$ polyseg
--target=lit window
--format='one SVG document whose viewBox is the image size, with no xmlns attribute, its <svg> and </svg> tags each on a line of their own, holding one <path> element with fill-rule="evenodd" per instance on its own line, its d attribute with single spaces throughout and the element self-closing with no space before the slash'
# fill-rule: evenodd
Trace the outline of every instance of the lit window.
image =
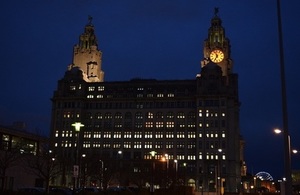
<svg viewBox="0 0 300 195">
<path fill-rule="evenodd" d="M 112 138 L 121 138 L 121 132 L 114 132 L 114 137 Z"/>
<path fill-rule="evenodd" d="M 179 112 L 177 115 L 177 118 L 181 118 L 181 119 L 185 118 L 185 114 L 183 112 Z"/>
<path fill-rule="evenodd" d="M 70 86 L 70 90 L 73 90 L 71 91 L 76 90 L 76 86 L 72 85 Z"/>
<path fill-rule="evenodd" d="M 196 133 L 194 132 L 188 132 L 188 138 L 196 138 Z"/>
<path fill-rule="evenodd" d="M 131 142 L 124 142 L 124 148 L 131 148 Z"/>
<path fill-rule="evenodd" d="M 118 113 L 115 114 L 115 119 L 122 119 L 122 114 L 118 112 Z"/>
<path fill-rule="evenodd" d="M 141 148 L 141 142 L 134 142 L 134 148 Z"/>
<path fill-rule="evenodd" d="M 106 138 L 111 138 L 111 132 L 104 132 L 103 137 Z"/>
<path fill-rule="evenodd" d="M 173 132 L 166 132 L 166 138 L 174 138 L 174 136 Z"/>
<path fill-rule="evenodd" d="M 99 98 L 103 98 L 103 95 L 98 95 L 95 97 Z"/>
<path fill-rule="evenodd" d="M 88 100 L 89 99 L 94 98 L 94 96 L 92 95 L 87 95 Z"/>
<path fill-rule="evenodd" d="M 98 86 L 98 91 L 104 91 L 104 86 Z"/>
<path fill-rule="evenodd" d="M 194 155 L 188 155 L 187 158 L 189 160 L 196 160 L 196 156 Z"/>
<path fill-rule="evenodd" d="M 166 121 L 166 127 L 169 128 L 174 128 L 174 126 L 175 122 L 171 121 L 173 122 L 168 121 L 167 123 Z"/>
<path fill-rule="evenodd" d="M 146 128 L 153 128 L 153 122 L 146 122 L 145 125 Z"/>
<path fill-rule="evenodd" d="M 163 132 L 156 132 L 155 137 L 156 138 L 163 138 Z"/>
<path fill-rule="evenodd" d="M 165 95 L 161 94 L 157 94 L 157 97 L 163 97 Z"/>
<path fill-rule="evenodd" d="M 172 141 L 170 142 L 166 142 L 166 147 L 167 149 L 171 149 L 175 146 L 174 145 Z"/>
<path fill-rule="evenodd" d="M 158 112 L 157 114 L 156 112 L 156 118 L 159 119 L 163 119 L 164 117 L 162 112 Z"/>
<path fill-rule="evenodd" d="M 183 132 L 177 132 L 177 138 L 184 138 L 185 137 L 185 133 Z"/>
<path fill-rule="evenodd" d="M 225 136 L 225 132 L 222 132 L 222 138 L 223 138 L 227 137 Z"/>
<path fill-rule="evenodd" d="M 145 138 L 150 139 L 152 138 L 152 132 L 145 132 Z"/>
<path fill-rule="evenodd" d="M 158 128 L 163 128 L 164 126 L 163 122 L 156 122 L 156 123 L 155 127 Z"/>
<path fill-rule="evenodd" d="M 138 119 L 143 119 L 143 114 L 141 112 L 137 112 L 135 115 L 135 118 Z"/>
<path fill-rule="evenodd" d="M 174 119 L 174 113 L 173 112 L 169 112 L 166 114 L 166 118 L 172 119 L 173 117 Z"/>
<path fill-rule="evenodd" d="M 167 93 L 167 97 L 174 97 L 174 94 L 173 93 L 169 93 L 168 95 Z"/>
<path fill-rule="evenodd" d="M 148 120 L 149 119 L 153 119 L 153 113 L 152 112 L 148 112 L 147 115 Z"/>
<path fill-rule="evenodd" d="M 101 113 L 96 113 L 96 117 L 95 115 L 96 119 L 102 119 L 103 117 Z"/>
<path fill-rule="evenodd" d="M 91 132 L 84 132 L 84 138 L 91 138 Z"/>
<path fill-rule="evenodd" d="M 95 87 L 94 86 L 90 86 L 89 88 L 88 86 L 88 91 L 94 91 L 95 89 Z"/>
<path fill-rule="evenodd" d="M 200 151 L 199 156 L 200 161 L 202 158 L 202 153 Z"/>
<path fill-rule="evenodd" d="M 101 138 L 101 132 L 94 132 L 94 138 Z"/>
<path fill-rule="evenodd" d="M 131 132 L 124 132 L 124 138 L 131 138 Z"/>
<path fill-rule="evenodd" d="M 134 132 L 134 138 L 142 138 L 142 132 Z"/>
<path fill-rule="evenodd" d="M 152 148 L 152 142 L 145 142 L 145 146 L 143 147 L 148 148 Z"/>
</svg>

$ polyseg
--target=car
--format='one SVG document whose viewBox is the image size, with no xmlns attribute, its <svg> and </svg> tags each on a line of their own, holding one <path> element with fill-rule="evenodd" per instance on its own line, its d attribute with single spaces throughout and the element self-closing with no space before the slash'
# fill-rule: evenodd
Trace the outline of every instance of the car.
<svg viewBox="0 0 300 195">
<path fill-rule="evenodd" d="M 46 192 L 45 188 L 35 187 L 26 187 L 22 188 L 19 188 L 18 191 L 21 192 L 27 192 L 31 194 L 44 194 Z"/>
<path fill-rule="evenodd" d="M 101 191 L 97 188 L 95 187 L 83 187 L 85 188 L 81 188 L 77 190 L 77 193 L 87 192 L 92 193 L 97 193 Z"/>
<path fill-rule="evenodd" d="M 52 194 L 59 195 L 72 195 L 73 193 L 71 189 L 70 188 L 60 187 L 51 187 L 49 191 L 50 193 L 50 195 Z"/>
</svg>

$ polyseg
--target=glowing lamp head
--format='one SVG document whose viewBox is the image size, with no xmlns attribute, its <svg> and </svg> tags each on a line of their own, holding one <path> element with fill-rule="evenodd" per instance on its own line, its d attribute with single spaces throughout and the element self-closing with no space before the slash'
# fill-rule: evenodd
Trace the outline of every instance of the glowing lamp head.
<svg viewBox="0 0 300 195">
<path fill-rule="evenodd" d="M 150 152 L 150 153 L 153 158 L 157 152 L 153 151 Z"/>
<path fill-rule="evenodd" d="M 274 129 L 274 132 L 277 134 L 279 134 L 283 132 L 279 129 Z"/>
<path fill-rule="evenodd" d="M 81 127 L 85 127 L 84 126 L 83 124 L 79 122 L 75 122 L 75 123 L 71 125 L 75 127 L 75 131 L 79 132 Z"/>
</svg>

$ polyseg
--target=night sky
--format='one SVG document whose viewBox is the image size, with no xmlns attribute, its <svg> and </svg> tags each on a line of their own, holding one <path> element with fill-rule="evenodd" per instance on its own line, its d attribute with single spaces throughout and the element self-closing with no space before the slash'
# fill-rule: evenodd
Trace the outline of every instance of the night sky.
<svg viewBox="0 0 300 195">
<path fill-rule="evenodd" d="M 63 77 L 68 65 L 72 63 L 73 46 L 78 43 L 79 37 L 88 21 L 88 15 L 92 15 L 98 42 L 99 48 L 103 53 L 103 62 L 102 66 L 105 73 L 105 81 L 126 81 L 137 77 L 163 80 L 174 79 L 193 79 L 200 70 L 200 62 L 203 57 L 203 41 L 207 38 L 210 21 L 214 14 L 214 8 L 218 7 L 223 26 L 226 30 L 226 35 L 231 41 L 232 57 L 234 64 L 233 71 L 239 75 L 239 90 L 241 106 L 240 111 L 240 125 L 241 133 L 246 142 L 245 157 L 249 172 L 254 174 L 260 171 L 267 171 L 276 178 L 283 176 L 283 137 L 272 133 L 273 128 L 282 126 L 281 92 L 277 19 L 276 0 L 113 0 L 25 0 L 2 0 L 0 4 L 0 20 L 1 24 L 0 53 L 1 72 L 0 81 L 1 85 L 0 106 L 0 125 L 10 125 L 15 121 L 26 121 L 28 130 L 45 135 L 49 135 L 51 110 L 51 98 L 57 85 L 57 81 Z M 282 1 L 282 20 L 287 92 L 289 130 L 293 147 L 300 149 L 299 115 L 300 85 L 299 77 L 300 69 L 300 22 L 300 1 L 296 0 Z M 292 167 L 300 170 L 300 155 L 292 156 Z"/>
</svg>

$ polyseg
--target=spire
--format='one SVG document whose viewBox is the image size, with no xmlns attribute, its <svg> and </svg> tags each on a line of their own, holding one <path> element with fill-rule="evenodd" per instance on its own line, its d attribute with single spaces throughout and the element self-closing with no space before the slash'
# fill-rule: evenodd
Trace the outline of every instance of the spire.
<svg viewBox="0 0 300 195">
<path fill-rule="evenodd" d="M 213 16 L 211 20 L 211 25 L 208 30 L 208 37 L 204 42 L 204 48 L 203 52 L 204 54 L 204 58 L 201 62 L 201 67 L 203 67 L 210 61 L 212 61 L 222 68 L 223 75 L 226 76 L 231 73 L 232 65 L 231 53 L 230 48 L 230 40 L 226 37 L 225 32 L 225 30 L 222 25 L 222 21 L 220 17 L 219 16 L 219 8 L 215 7 L 217 8 L 214 8 L 214 12 Z"/>
<path fill-rule="evenodd" d="M 92 17 L 88 15 L 88 22 L 85 26 L 84 31 L 79 37 L 79 42 L 78 44 L 74 46 L 73 55 L 73 62 L 69 69 L 73 67 L 78 67 L 82 72 L 84 76 L 83 78 L 88 82 L 103 82 L 104 78 L 104 73 L 102 70 L 102 53 L 98 48 L 97 40 L 94 29 L 94 25 L 92 23 Z"/>
<path fill-rule="evenodd" d="M 88 16 L 88 23 L 85 27 L 84 33 L 81 34 L 79 40 L 79 45 L 81 49 L 90 49 L 92 45 L 97 47 L 98 45 L 96 37 L 94 33 L 94 27 L 92 23 L 92 19 L 94 19 L 90 16 Z"/>
<path fill-rule="evenodd" d="M 211 20 L 211 27 L 209 29 L 209 35 L 210 43 L 213 45 L 218 46 L 222 46 L 219 44 L 222 44 L 225 38 L 225 31 L 223 27 L 222 26 L 222 21 L 218 15 L 219 11 L 219 8 L 215 8 L 214 11 L 214 16 Z"/>
</svg>

